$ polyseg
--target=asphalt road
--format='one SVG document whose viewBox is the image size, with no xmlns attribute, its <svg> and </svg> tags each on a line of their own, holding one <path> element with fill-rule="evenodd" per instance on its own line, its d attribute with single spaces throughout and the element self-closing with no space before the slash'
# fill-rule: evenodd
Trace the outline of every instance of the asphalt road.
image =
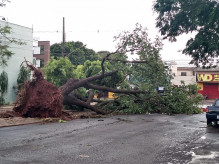
<svg viewBox="0 0 219 164">
<path fill-rule="evenodd" d="M 105 164 L 109 163 L 118 164 L 154 164 L 165 163 L 169 164 L 194 163 L 209 163 L 213 164 L 219 163 L 219 128 L 206 127 L 206 120 L 204 114 L 194 115 L 182 115 L 170 116 L 158 114 L 150 115 L 115 116 L 110 118 L 73 120 L 65 123 L 37 124 L 0 128 L 0 164 L 48 164 L 52 163 L 59 164 Z"/>
</svg>

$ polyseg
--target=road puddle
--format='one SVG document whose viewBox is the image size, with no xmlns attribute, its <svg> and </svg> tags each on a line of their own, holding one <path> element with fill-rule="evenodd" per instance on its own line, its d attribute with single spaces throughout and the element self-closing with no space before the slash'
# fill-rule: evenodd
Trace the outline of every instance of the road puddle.
<svg viewBox="0 0 219 164">
<path fill-rule="evenodd" d="M 191 160 L 190 164 L 194 163 L 198 163 L 204 160 L 216 159 L 214 158 L 219 157 L 219 152 L 210 152 L 210 154 L 206 155 L 196 155 L 195 152 L 190 152 L 190 153 L 192 156 L 192 162 Z"/>
<path fill-rule="evenodd" d="M 206 136 L 202 136 L 201 139 L 206 139 Z"/>
</svg>

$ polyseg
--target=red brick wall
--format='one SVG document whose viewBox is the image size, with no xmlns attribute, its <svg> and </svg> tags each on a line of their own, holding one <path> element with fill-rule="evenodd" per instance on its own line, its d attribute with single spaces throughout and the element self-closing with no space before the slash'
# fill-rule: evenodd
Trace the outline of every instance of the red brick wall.
<svg viewBox="0 0 219 164">
<path fill-rule="evenodd" d="M 50 41 L 38 41 L 38 46 L 41 47 L 39 46 L 44 46 L 44 54 L 36 54 L 32 55 L 37 58 L 35 59 L 40 59 L 44 60 L 44 64 L 45 66 L 48 62 L 50 58 Z"/>
</svg>

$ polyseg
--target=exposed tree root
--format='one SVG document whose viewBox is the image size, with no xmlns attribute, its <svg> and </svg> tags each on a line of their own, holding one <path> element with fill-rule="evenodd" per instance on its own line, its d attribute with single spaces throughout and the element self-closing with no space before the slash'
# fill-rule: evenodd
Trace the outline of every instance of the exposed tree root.
<svg viewBox="0 0 219 164">
<path fill-rule="evenodd" d="M 25 117 L 38 117 L 42 118 L 51 117 L 59 117 L 61 116 L 63 107 L 62 102 L 62 95 L 60 90 L 54 85 L 45 80 L 41 72 L 31 65 L 27 64 L 28 67 L 34 72 L 33 76 L 33 80 L 30 82 L 26 82 L 23 89 L 19 92 L 17 101 L 15 106 L 13 110 L 19 115 Z"/>
</svg>

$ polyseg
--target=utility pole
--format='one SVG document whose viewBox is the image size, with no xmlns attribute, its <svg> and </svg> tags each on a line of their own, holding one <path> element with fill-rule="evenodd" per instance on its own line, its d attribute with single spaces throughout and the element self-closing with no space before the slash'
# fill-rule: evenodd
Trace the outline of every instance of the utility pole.
<svg viewBox="0 0 219 164">
<path fill-rule="evenodd" d="M 66 56 L 65 51 L 65 19 L 63 16 L 63 32 L 62 45 L 62 57 L 65 57 Z"/>
</svg>

